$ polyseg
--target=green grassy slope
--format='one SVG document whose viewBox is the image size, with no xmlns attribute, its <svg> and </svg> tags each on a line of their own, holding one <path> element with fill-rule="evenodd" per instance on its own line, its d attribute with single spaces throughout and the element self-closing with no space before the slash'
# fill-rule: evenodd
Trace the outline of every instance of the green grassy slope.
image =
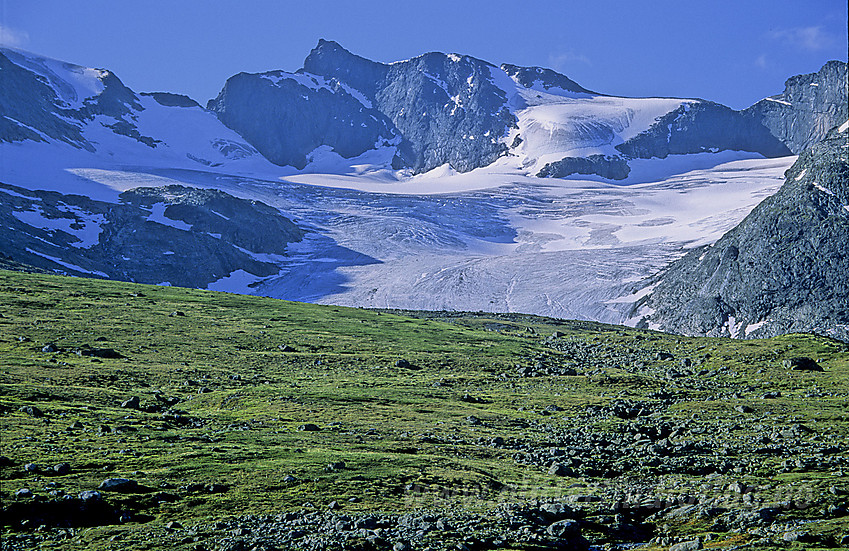
<svg viewBox="0 0 849 551">
<path fill-rule="evenodd" d="M 350 515 L 434 510 L 481 515 L 504 506 L 581 498 L 584 534 L 591 542 L 635 540 L 610 529 L 610 502 L 624 503 L 651 527 L 652 549 L 665 549 L 678 538 L 703 537 L 705 547 L 724 548 L 755 541 L 778 546 L 789 529 L 801 525 L 813 543 L 788 543 L 799 548 L 832 548 L 849 529 L 842 490 L 849 487 L 849 355 L 845 344 L 809 335 L 793 335 L 758 341 L 689 338 L 603 325 L 518 316 L 456 315 L 407 317 L 388 313 L 183 289 L 0 271 L 0 442 L 4 543 L 7 548 L 216 548 L 215 522 L 242 516 L 325 509 L 334 500 Z M 44 520 L 27 520 L 32 508 L 87 490 L 114 476 L 137 480 L 144 492 L 102 494 L 126 518 L 91 527 L 39 526 Z M 666 505 L 694 497 L 731 511 L 776 505 L 781 512 L 774 523 L 738 526 L 726 513 L 669 517 Z M 816 359 L 824 372 L 791 371 L 782 362 L 798 355 Z M 550 464 L 571 458 L 568 472 L 549 475 Z M 757 490 L 738 495 L 727 486 L 737 482 Z M 114 349 L 121 357 L 98 357 L 92 350 Z M 174 520 L 186 527 L 176 535 L 164 526 Z M 71 466 L 66 475 L 49 471 L 64 461 Z M 121 407 L 133 395 L 141 399 L 139 408 Z M 35 500 L 14 494 L 23 487 L 35 492 Z M 506 547 L 531 549 L 518 539 Z M 19 410 L 36 406 L 43 417 Z M 42 351 L 51 342 L 59 351 Z M 301 430 L 314 423 L 320 431 Z"/>
</svg>

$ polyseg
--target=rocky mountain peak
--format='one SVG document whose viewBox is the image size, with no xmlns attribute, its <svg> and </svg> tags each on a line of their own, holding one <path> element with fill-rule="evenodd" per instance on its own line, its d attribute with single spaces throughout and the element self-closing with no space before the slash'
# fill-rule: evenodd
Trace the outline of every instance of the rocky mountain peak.
<svg viewBox="0 0 849 551">
<path fill-rule="evenodd" d="M 531 67 L 523 67 L 510 64 L 502 64 L 500 68 L 518 83 L 527 88 L 533 88 L 538 85 L 547 91 L 553 89 L 557 89 L 582 94 L 595 94 L 595 93 L 581 86 L 573 80 L 562 74 L 550 69 L 535 66 Z"/>
<path fill-rule="evenodd" d="M 382 63 L 372 61 L 352 53 L 336 42 L 320 39 L 317 45 L 304 60 L 303 68 L 299 71 L 329 78 L 335 78 L 346 83 L 369 97 L 373 97 L 378 87 L 388 72 L 388 66 Z"/>
</svg>

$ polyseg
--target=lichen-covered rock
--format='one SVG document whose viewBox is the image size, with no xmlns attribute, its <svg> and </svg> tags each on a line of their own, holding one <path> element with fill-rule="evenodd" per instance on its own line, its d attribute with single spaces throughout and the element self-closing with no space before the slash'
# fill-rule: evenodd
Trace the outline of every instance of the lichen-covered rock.
<svg viewBox="0 0 849 551">
<path fill-rule="evenodd" d="M 738 225 L 713 245 L 694 250 L 672 265 L 659 277 L 656 288 L 635 306 L 635 313 L 644 312 L 643 325 L 691 335 L 750 337 L 766 337 L 791 332 L 813 332 L 849 341 L 849 172 L 849 129 L 845 122 L 841 127 L 832 129 L 825 140 L 802 154 L 786 174 L 786 181 L 776 194 L 764 200 Z"/>
</svg>

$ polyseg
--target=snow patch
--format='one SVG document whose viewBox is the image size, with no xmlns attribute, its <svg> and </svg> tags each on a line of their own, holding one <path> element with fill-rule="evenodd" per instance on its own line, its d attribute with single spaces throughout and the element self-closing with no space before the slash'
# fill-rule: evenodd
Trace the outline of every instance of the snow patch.
<svg viewBox="0 0 849 551">
<path fill-rule="evenodd" d="M 14 197 L 17 197 L 35 201 L 40 201 L 43 199 L 36 197 L 23 195 L 14 191 L 1 187 L 0 188 L 0 192 L 5 193 Z"/>
<path fill-rule="evenodd" d="M 728 329 L 729 333 L 732 338 L 738 338 L 740 335 L 740 330 L 742 329 L 743 319 L 738 323 L 734 316 L 729 316 L 726 325 Z"/>
<path fill-rule="evenodd" d="M 87 270 L 81 267 L 64 261 L 56 257 L 53 257 L 43 253 L 27 248 L 26 251 L 51 261 L 57 264 L 67 268 L 81 273 L 85 273 L 93 275 L 97 275 L 106 278 L 110 277 L 105 273 L 100 271 L 96 271 Z"/>
<path fill-rule="evenodd" d="M 649 285 L 632 294 L 606 301 L 607 304 L 620 304 L 635 303 L 652 292 L 657 287 L 658 283 Z"/>
<path fill-rule="evenodd" d="M 421 73 L 426 77 L 432 81 L 445 92 L 446 96 L 451 97 L 448 86 L 446 82 L 440 78 L 425 71 Z"/>
<path fill-rule="evenodd" d="M 771 102 L 778 103 L 783 105 L 792 107 L 792 103 L 786 102 L 788 101 L 780 100 L 775 98 L 767 97 L 766 100 Z"/>
<path fill-rule="evenodd" d="M 745 335 L 747 336 L 757 330 L 761 328 L 766 322 L 766 320 L 763 320 L 756 323 L 747 325 L 745 329 Z"/>
<path fill-rule="evenodd" d="M 229 275 L 210 283 L 207 287 L 208 290 L 223 292 L 239 293 L 244 294 L 252 294 L 253 290 L 251 285 L 261 281 L 265 278 L 252 274 L 241 269 L 229 273 Z"/>
<path fill-rule="evenodd" d="M 50 137 L 45 134 L 39 130 L 20 121 L 9 116 L 3 115 L 3 118 L 12 122 L 19 126 L 27 129 L 35 133 L 45 141 L 50 141 Z"/>
<path fill-rule="evenodd" d="M 165 215 L 165 211 L 169 205 L 163 202 L 152 204 L 151 209 L 151 213 L 146 220 L 150 222 L 154 222 L 180 230 L 191 231 L 192 225 L 188 224 L 183 221 L 170 219 Z"/>
<path fill-rule="evenodd" d="M 70 243 L 75 248 L 89 248 L 99 242 L 99 237 L 102 230 L 101 225 L 107 220 L 101 215 L 93 215 L 82 211 L 78 208 L 65 206 L 59 209 L 68 212 L 72 212 L 83 220 L 79 221 L 75 218 L 47 218 L 39 205 L 34 205 L 34 210 L 24 211 L 13 211 L 12 215 L 24 224 L 50 232 L 61 231 L 77 238 L 78 242 Z"/>
<path fill-rule="evenodd" d="M 832 191 L 826 188 L 817 182 L 813 182 L 813 186 L 820 191 L 827 194 L 828 195 L 833 196 L 837 196 Z"/>
<path fill-rule="evenodd" d="M 807 171 L 807 168 L 805 168 L 796 176 L 795 181 L 800 181 L 805 175 Z"/>
<path fill-rule="evenodd" d="M 344 83 L 334 79 L 329 80 L 321 76 L 308 73 L 288 73 L 279 71 L 258 75 L 263 79 L 270 81 L 276 86 L 282 81 L 287 80 L 292 81 L 302 86 L 315 91 L 322 89 L 327 90 L 335 94 L 337 91 L 335 87 L 339 87 L 359 102 L 364 106 L 369 109 L 373 108 L 372 102 L 361 92 Z"/>
<path fill-rule="evenodd" d="M 838 132 L 842 133 L 847 131 L 848 129 L 849 131 L 849 120 L 847 120 L 847 121 L 840 125 L 839 129 L 838 127 Z"/>
</svg>

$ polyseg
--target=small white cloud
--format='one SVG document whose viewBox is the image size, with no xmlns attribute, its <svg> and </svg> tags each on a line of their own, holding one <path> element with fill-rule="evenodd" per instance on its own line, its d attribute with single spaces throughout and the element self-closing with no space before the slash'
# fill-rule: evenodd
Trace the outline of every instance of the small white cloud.
<svg viewBox="0 0 849 551">
<path fill-rule="evenodd" d="M 773 39 L 778 40 L 792 47 L 812 52 L 823 50 L 828 48 L 835 44 L 836 39 L 832 34 L 825 30 L 820 26 L 812 26 L 810 27 L 799 27 L 772 31 L 770 35 Z"/>
<path fill-rule="evenodd" d="M 592 65 L 592 64 L 589 58 L 582 54 L 570 50 L 568 51 L 549 55 L 549 66 L 553 69 L 560 72 L 566 71 L 569 67 L 579 63 L 587 65 Z"/>
<path fill-rule="evenodd" d="M 762 54 L 755 59 L 754 63 L 758 68 L 765 69 L 768 67 L 768 62 L 766 54 Z"/>
<path fill-rule="evenodd" d="M 22 31 L 0 24 L 0 45 L 2 45 L 14 48 L 18 48 L 26 46 L 29 41 L 29 35 L 26 31 Z"/>
</svg>

